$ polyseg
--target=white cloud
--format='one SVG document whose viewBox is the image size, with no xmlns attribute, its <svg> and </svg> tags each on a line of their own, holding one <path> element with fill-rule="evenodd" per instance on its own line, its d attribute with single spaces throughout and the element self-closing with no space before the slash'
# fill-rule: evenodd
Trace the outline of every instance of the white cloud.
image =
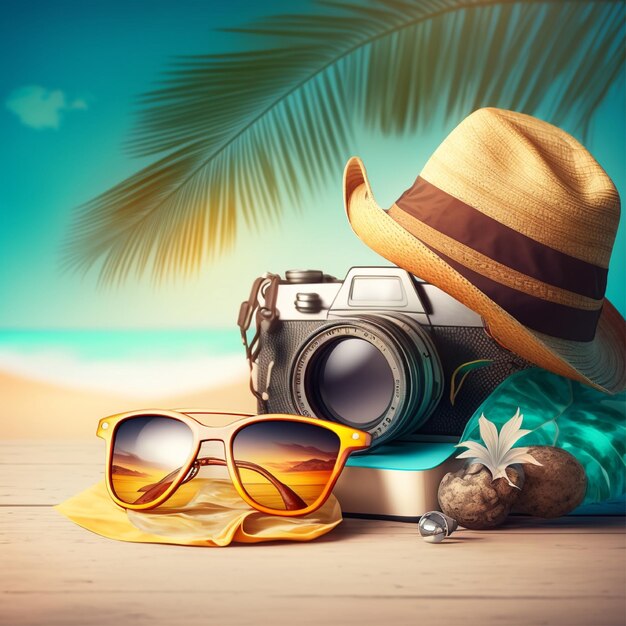
<svg viewBox="0 0 626 626">
<path fill-rule="evenodd" d="M 88 105 L 85 99 L 81 98 L 76 98 L 69 106 L 70 109 L 81 110 L 86 110 L 88 109 Z"/>
<path fill-rule="evenodd" d="M 77 98 L 69 103 L 64 91 L 57 89 L 52 90 L 36 85 L 31 85 L 18 88 L 12 91 L 4 102 L 7 109 L 17 115 L 23 124 L 35 129 L 53 128 L 58 129 L 62 120 L 63 114 L 72 110 L 86 110 L 89 106 L 83 98 Z"/>
</svg>

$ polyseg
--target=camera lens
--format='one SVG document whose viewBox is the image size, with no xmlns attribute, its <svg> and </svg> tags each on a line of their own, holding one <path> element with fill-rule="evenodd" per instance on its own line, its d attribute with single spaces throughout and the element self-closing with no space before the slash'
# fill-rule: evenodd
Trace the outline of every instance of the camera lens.
<svg viewBox="0 0 626 626">
<path fill-rule="evenodd" d="M 443 389 L 443 375 L 440 361 L 428 333 L 416 321 L 405 315 L 376 313 L 342 320 L 317 329 L 306 341 L 293 362 L 291 377 L 291 392 L 294 403 L 300 413 L 339 422 L 368 431 L 372 435 L 375 445 L 416 429 L 431 415 L 440 399 Z"/>
<path fill-rule="evenodd" d="M 310 382 L 314 381 L 323 405 L 335 418 L 359 428 L 379 419 L 389 408 L 394 392 L 394 380 L 392 372 L 382 353 L 372 344 L 362 339 L 348 338 L 332 343 L 317 357 L 316 370 L 310 378 Z"/>
</svg>

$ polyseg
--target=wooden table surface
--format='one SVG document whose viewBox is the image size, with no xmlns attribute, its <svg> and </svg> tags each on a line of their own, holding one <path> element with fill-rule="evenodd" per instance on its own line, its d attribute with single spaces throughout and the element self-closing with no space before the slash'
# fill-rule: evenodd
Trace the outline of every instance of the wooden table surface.
<svg viewBox="0 0 626 626">
<path fill-rule="evenodd" d="M 327 536 L 306 544 L 282 542 L 214 548 L 201 548 L 116 542 L 88 532 L 61 516 L 52 506 L 102 479 L 103 460 L 102 442 L 0 441 L 0 541 L 1 547 L 0 624 L 13 626 L 46 624 L 62 626 L 240 624 L 277 625 L 289 624 L 476 625 L 502 624 L 506 626 L 552 624 L 598 626 L 626 624 L 626 541 L 623 518 L 567 518 L 547 522 L 518 518 L 501 530 L 486 532 L 459 530 L 450 540 L 438 545 L 428 545 L 419 538 L 415 524 L 348 519 Z"/>
</svg>

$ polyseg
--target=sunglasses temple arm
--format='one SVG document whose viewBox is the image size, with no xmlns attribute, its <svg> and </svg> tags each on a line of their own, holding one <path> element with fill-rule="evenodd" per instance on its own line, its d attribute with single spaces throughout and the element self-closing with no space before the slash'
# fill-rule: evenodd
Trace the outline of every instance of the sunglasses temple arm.
<svg viewBox="0 0 626 626">
<path fill-rule="evenodd" d="M 143 492 L 141 496 L 133 503 L 135 504 L 142 504 L 154 501 L 163 493 L 167 490 L 178 474 L 181 468 L 178 468 L 166 476 L 156 483 L 153 483 L 140 488 L 139 491 Z"/>
<path fill-rule="evenodd" d="M 237 467 L 257 472 L 265 478 L 276 488 L 280 495 L 287 510 L 302 510 L 308 505 L 289 487 L 279 480 L 264 468 L 254 463 L 243 461 L 236 461 Z M 153 501 L 167 489 L 179 473 L 181 468 L 179 468 L 166 476 L 156 483 L 140 488 L 144 493 L 135 501 L 135 505 Z M 190 472 L 183 482 L 190 480 L 197 474 L 197 469 L 194 473 L 193 467 L 213 465 L 216 466 L 226 466 L 227 464 L 225 460 L 212 457 L 203 457 L 196 460 Z"/>
<path fill-rule="evenodd" d="M 273 485 L 279 493 L 287 510 L 300 510 L 307 507 L 305 502 L 289 487 L 283 483 L 263 467 L 251 462 L 243 461 L 235 461 L 235 465 L 239 468 L 253 471 L 261 475 Z M 215 465 L 226 466 L 226 460 L 210 457 L 205 457 L 196 460 L 201 465 Z"/>
</svg>

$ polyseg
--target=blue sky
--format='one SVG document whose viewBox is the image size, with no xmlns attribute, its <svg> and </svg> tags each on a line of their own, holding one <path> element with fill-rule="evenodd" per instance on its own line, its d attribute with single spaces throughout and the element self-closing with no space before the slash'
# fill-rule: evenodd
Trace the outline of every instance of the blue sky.
<svg viewBox="0 0 626 626">
<path fill-rule="evenodd" d="M 125 156 L 122 145 L 132 127 L 134 98 L 149 89 L 174 55 L 233 49 L 241 44 L 241 36 L 214 32 L 217 27 L 238 25 L 257 16 L 297 9 L 292 2 L 218 2 L 144 0 L 128 2 L 79 1 L 4 2 L 0 11 L 0 99 L 0 166 L 2 186 L 0 205 L 0 328 L 108 327 L 186 327 L 234 325 L 238 303 L 246 297 L 252 279 L 261 272 L 311 266 L 342 275 L 351 265 L 385 263 L 352 234 L 342 214 L 340 174 L 299 212 L 288 212 L 282 223 L 261 233 L 243 232 L 236 250 L 201 273 L 198 278 L 186 283 L 167 283 L 157 290 L 148 281 L 133 281 L 114 289 L 97 289 L 95 272 L 82 278 L 58 271 L 59 252 L 76 207 L 139 169 L 146 162 Z M 399 138 L 362 135 L 355 143 L 354 152 L 364 158 L 380 203 L 388 206 L 412 182 L 422 165 L 450 128 L 433 127 L 426 136 Z M 623 76 L 596 114 L 588 146 L 615 181 L 622 196 L 626 193 L 626 102 Z M 626 227 L 623 220 L 610 272 L 609 296 L 622 312 L 626 313 Z"/>
</svg>

